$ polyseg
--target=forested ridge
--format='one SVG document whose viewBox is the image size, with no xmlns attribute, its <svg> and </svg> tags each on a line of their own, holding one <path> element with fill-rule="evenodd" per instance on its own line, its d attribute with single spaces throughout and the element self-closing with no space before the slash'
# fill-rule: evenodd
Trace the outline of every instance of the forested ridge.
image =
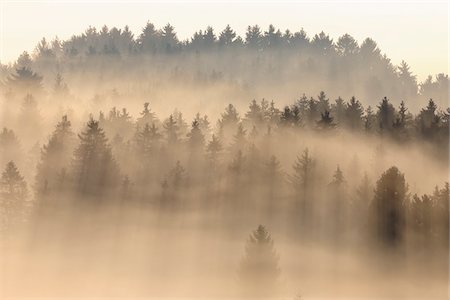
<svg viewBox="0 0 450 300">
<path fill-rule="evenodd" d="M 8 78 L 16 69 L 29 68 L 42 75 L 48 92 L 61 75 L 76 87 L 95 83 L 97 93 L 102 94 L 113 85 L 120 94 L 124 93 L 129 97 L 144 99 L 146 95 L 159 95 L 155 90 L 165 90 L 177 85 L 216 89 L 221 88 L 242 99 L 249 96 L 272 97 L 279 98 L 286 94 L 291 98 L 300 92 L 312 94 L 322 89 L 335 96 L 349 97 L 357 95 L 373 106 L 384 96 L 409 102 L 415 111 L 432 97 L 439 105 L 446 106 L 448 101 L 448 74 L 433 74 L 420 83 L 407 63 L 403 61 L 395 66 L 370 37 L 358 43 L 349 33 L 334 40 L 324 32 L 308 35 L 302 28 L 298 31 L 280 30 L 271 25 L 265 30 L 256 25 L 248 27 L 242 38 L 229 26 L 219 32 L 210 27 L 195 32 L 191 38 L 182 41 L 178 39 L 175 28 L 169 24 L 160 29 L 148 22 L 139 33 L 133 33 L 127 26 L 122 29 L 104 26 L 100 29 L 90 27 L 84 32 L 64 41 L 57 38 L 50 40 L 43 38 L 32 53 L 23 52 L 13 64 L 1 65 L 1 79 L 6 82 L 5 87 L 8 91 Z"/>
</svg>

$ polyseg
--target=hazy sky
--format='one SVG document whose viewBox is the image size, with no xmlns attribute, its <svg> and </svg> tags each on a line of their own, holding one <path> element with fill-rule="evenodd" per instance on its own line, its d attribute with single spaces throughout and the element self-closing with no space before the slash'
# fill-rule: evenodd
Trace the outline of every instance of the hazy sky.
<svg viewBox="0 0 450 300">
<path fill-rule="evenodd" d="M 396 66 L 404 58 L 421 81 L 429 74 L 448 73 L 449 9 L 448 1 L 265 1 L 81 1 L 13 1 L 1 0 L 1 16 L 0 59 L 2 63 L 8 63 L 16 59 L 20 53 L 26 50 L 31 52 L 41 37 L 67 39 L 72 35 L 81 33 L 90 25 L 100 28 L 104 24 L 121 28 L 128 24 L 136 36 L 148 20 L 160 27 L 169 22 L 174 25 L 180 39 L 189 38 L 195 31 L 212 25 L 218 33 L 228 24 L 242 36 L 245 32 L 247 25 L 259 24 L 265 31 L 270 23 L 283 30 L 288 28 L 292 31 L 296 31 L 303 27 L 310 37 L 323 30 L 335 40 L 344 33 L 349 33 L 360 42 L 366 37 L 372 37 Z"/>
</svg>

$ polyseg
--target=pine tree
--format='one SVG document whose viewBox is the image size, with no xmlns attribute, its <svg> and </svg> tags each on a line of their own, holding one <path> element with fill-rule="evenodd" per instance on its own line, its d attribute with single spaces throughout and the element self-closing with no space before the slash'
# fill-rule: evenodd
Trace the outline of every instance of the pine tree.
<svg viewBox="0 0 450 300">
<path fill-rule="evenodd" d="M 204 136 L 200 128 L 200 123 L 196 120 L 195 119 L 192 123 L 191 131 L 187 134 L 189 147 L 193 153 L 197 153 L 200 154 L 203 150 L 205 141 Z"/>
<path fill-rule="evenodd" d="M 395 113 L 395 109 L 393 106 L 386 97 L 384 97 L 378 107 L 377 117 L 378 121 L 379 129 L 380 133 L 390 133 L 392 129 L 394 123 Z"/>
<path fill-rule="evenodd" d="M 137 120 L 137 124 L 140 128 L 141 127 L 145 126 L 145 124 L 154 124 L 156 121 L 156 117 L 154 111 L 153 113 L 149 107 L 150 103 L 149 102 L 145 102 L 143 111 L 139 114 L 141 115 Z"/>
<path fill-rule="evenodd" d="M 55 82 L 53 88 L 53 93 L 55 97 L 67 97 L 69 94 L 69 89 L 67 85 L 64 81 L 63 76 L 59 73 L 57 73 L 55 80 Z"/>
<path fill-rule="evenodd" d="M 291 177 L 291 182 L 294 187 L 294 189 L 298 191 L 302 191 L 303 195 L 306 196 L 308 190 L 310 189 L 313 182 L 313 174 L 315 162 L 310 155 L 307 147 L 302 153 L 301 157 L 298 157 L 293 167 L 295 173 Z"/>
<path fill-rule="evenodd" d="M 384 245 L 395 246 L 402 242 L 404 233 L 404 213 L 407 188 L 404 176 L 396 167 L 392 167 L 384 172 L 377 182 L 373 200 L 371 206 L 371 211 L 373 220 L 373 224 L 376 236 Z"/>
<path fill-rule="evenodd" d="M 331 112 L 334 117 L 337 124 L 341 125 L 345 119 L 346 104 L 345 106 L 344 101 L 341 97 L 338 97 L 335 101 L 335 102 L 331 107 Z"/>
<path fill-rule="evenodd" d="M 70 160 L 75 144 L 75 136 L 71 129 L 71 123 L 65 114 L 57 125 L 47 144 L 43 146 L 39 163 L 38 162 L 36 177 L 36 189 L 39 194 L 46 194 L 56 190 L 62 190 L 64 183 L 60 181 L 61 177 L 61 172 L 69 167 Z"/>
<path fill-rule="evenodd" d="M 348 103 L 346 105 L 346 112 L 345 110 L 346 118 L 346 124 L 350 129 L 355 130 L 359 130 L 362 128 L 363 122 L 362 116 L 364 111 L 362 106 L 360 102 L 354 97 L 352 97 Z"/>
<path fill-rule="evenodd" d="M 249 109 L 245 116 L 247 122 L 251 123 L 250 124 L 258 126 L 259 125 L 263 122 L 264 118 L 263 112 L 261 106 L 255 101 L 257 100 L 252 100 L 252 101 L 249 106 Z"/>
<path fill-rule="evenodd" d="M 279 260 L 279 257 L 274 247 L 274 242 L 269 233 L 264 226 L 259 225 L 257 229 L 251 233 L 247 242 L 245 249 L 245 254 L 241 262 L 239 270 L 239 278 L 243 293 L 248 296 L 259 296 L 270 297 L 277 293 L 277 289 L 279 284 L 280 269 L 278 264 Z"/>
<path fill-rule="evenodd" d="M 337 168 L 334 174 L 333 175 L 333 179 L 330 184 L 331 185 L 338 188 L 342 186 L 345 182 L 345 180 L 342 172 L 339 166 L 337 166 Z"/>
<path fill-rule="evenodd" d="M 0 182 L 0 187 L 2 202 L 12 202 L 14 206 L 19 203 L 25 199 L 28 192 L 27 185 L 24 179 L 20 174 L 14 162 L 10 160 L 7 164 L 2 174 Z"/>
<path fill-rule="evenodd" d="M 227 25 L 225 29 L 220 33 L 219 38 L 219 45 L 224 46 L 228 46 L 232 45 L 236 37 L 236 33 L 231 29 L 230 25 Z"/>
<path fill-rule="evenodd" d="M 336 124 L 333 121 L 333 117 L 331 117 L 330 112 L 326 110 L 324 113 L 321 113 L 321 118 L 318 122 L 317 120 L 317 126 L 319 130 L 329 130 L 335 128 Z"/>
<path fill-rule="evenodd" d="M 16 135 L 13 130 L 4 127 L 0 133 L 0 162 L 2 165 L 6 164 L 9 160 L 18 160 L 21 156 L 21 146 L 19 141 Z"/>
<path fill-rule="evenodd" d="M 172 146 L 178 143 L 178 132 L 179 128 L 177 123 L 172 114 L 171 114 L 168 119 L 164 122 L 163 126 L 165 130 L 165 133 L 168 145 Z"/>
<path fill-rule="evenodd" d="M 78 146 L 75 150 L 72 165 L 73 178 L 76 192 L 84 195 L 93 196 L 102 195 L 113 192 L 120 180 L 119 169 L 114 159 L 107 139 L 103 130 L 99 125 L 99 122 L 92 119 L 87 123 L 87 127 L 82 133 L 78 135 L 80 141 Z"/>
<path fill-rule="evenodd" d="M 25 207 L 25 202 L 28 191 L 26 182 L 19 172 L 14 162 L 10 161 L 6 166 L 0 178 L 0 231 L 7 229 L 23 216 Z"/>
<path fill-rule="evenodd" d="M 211 141 L 208 143 L 206 151 L 207 151 L 208 157 L 214 167 L 217 166 L 218 163 L 220 159 L 220 155 L 223 148 L 223 147 L 219 139 L 213 134 L 212 137 Z"/>
<path fill-rule="evenodd" d="M 247 147 L 247 144 L 246 131 L 243 126 L 242 124 L 239 124 L 237 128 L 237 130 L 234 136 L 233 137 L 233 142 L 230 147 L 231 152 L 242 151 Z"/>
<path fill-rule="evenodd" d="M 371 106 L 368 106 L 365 112 L 364 121 L 364 128 L 367 133 L 374 131 L 376 124 L 376 115 L 374 114 Z"/>
</svg>

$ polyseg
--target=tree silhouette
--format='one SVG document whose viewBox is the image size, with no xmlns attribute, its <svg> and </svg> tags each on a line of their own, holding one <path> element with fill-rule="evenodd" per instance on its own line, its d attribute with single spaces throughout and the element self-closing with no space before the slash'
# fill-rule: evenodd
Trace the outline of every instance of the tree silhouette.
<svg viewBox="0 0 450 300">
<path fill-rule="evenodd" d="M 70 160 L 75 144 L 75 136 L 71 129 L 71 123 L 66 116 L 63 116 L 60 122 L 56 126 L 55 130 L 46 145 L 44 145 L 41 151 L 41 156 L 37 167 L 36 180 L 36 189 L 39 194 L 47 194 L 53 191 L 62 189 L 65 184 L 62 174 L 65 173 L 69 166 Z"/>
<path fill-rule="evenodd" d="M 79 145 L 75 150 L 72 165 L 73 178 L 75 186 L 75 191 L 83 195 L 92 196 L 101 196 L 114 191 L 120 179 L 119 169 L 112 155 L 108 141 L 103 130 L 99 125 L 99 122 L 92 119 L 87 123 L 86 129 L 82 133 L 78 135 L 79 139 Z"/>
<path fill-rule="evenodd" d="M 260 224 L 257 229 L 251 233 L 247 242 L 245 250 L 245 254 L 241 262 L 239 270 L 239 278 L 244 294 L 250 296 L 262 296 L 267 297 L 276 294 L 279 282 L 280 269 L 278 265 L 279 258 L 274 247 L 274 242 L 265 227 Z"/>
<path fill-rule="evenodd" d="M 0 230 L 7 229 L 20 219 L 24 212 L 26 196 L 28 192 L 27 185 L 24 179 L 20 174 L 14 162 L 10 161 L 6 166 L 0 178 Z"/>
<path fill-rule="evenodd" d="M 7 164 L 2 174 L 0 183 L 1 189 L 1 194 L 3 201 L 8 202 L 13 201 L 13 203 L 19 203 L 24 200 L 27 195 L 28 190 L 27 185 L 24 179 L 20 174 L 14 162 L 10 160 Z"/>
<path fill-rule="evenodd" d="M 405 219 L 404 215 L 405 201 L 407 191 L 407 187 L 405 182 L 404 175 L 395 167 L 391 167 L 383 173 L 377 182 L 374 194 L 374 198 L 371 205 L 371 211 L 374 224 L 374 229 L 378 239 L 383 245 L 394 246 L 398 245 L 403 241 L 404 235 L 404 225 Z"/>
</svg>

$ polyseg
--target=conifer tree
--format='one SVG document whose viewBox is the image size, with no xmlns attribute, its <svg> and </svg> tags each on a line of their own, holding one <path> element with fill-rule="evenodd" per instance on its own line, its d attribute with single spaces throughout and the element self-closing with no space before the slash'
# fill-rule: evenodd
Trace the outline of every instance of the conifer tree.
<svg viewBox="0 0 450 300">
<path fill-rule="evenodd" d="M 405 218 L 404 216 L 405 202 L 407 191 L 404 175 L 395 167 L 391 167 L 383 173 L 377 182 L 374 194 L 374 198 L 371 205 L 371 210 L 374 229 L 377 237 L 382 244 L 390 246 L 395 246 L 402 242 L 404 235 L 404 226 Z"/>
<path fill-rule="evenodd" d="M 28 191 L 26 182 L 19 172 L 14 162 L 12 161 L 7 163 L 5 168 L 1 175 L 0 182 L 0 230 L 7 229 L 17 220 L 19 220 L 24 213 L 25 203 Z"/>
<path fill-rule="evenodd" d="M 113 157 L 108 141 L 103 130 L 99 125 L 99 122 L 92 119 L 87 124 L 86 128 L 82 133 L 78 135 L 79 139 L 79 145 L 75 150 L 72 165 L 72 169 L 75 192 L 85 195 L 94 196 L 103 195 L 107 193 L 113 192 L 120 180 L 119 169 L 116 162 Z"/>
<path fill-rule="evenodd" d="M 38 162 L 36 177 L 36 188 L 38 194 L 46 194 L 56 190 L 61 190 L 65 182 L 61 182 L 61 175 L 69 166 L 75 143 L 75 136 L 71 129 L 71 123 L 65 114 L 57 125 L 47 144 L 43 146 L 39 163 Z"/>
<path fill-rule="evenodd" d="M 245 249 L 245 254 L 241 261 L 239 272 L 239 278 L 243 293 L 247 296 L 262 297 L 269 297 L 275 295 L 279 286 L 280 269 L 278 264 L 279 260 L 279 257 L 274 247 L 274 241 L 265 227 L 260 224 L 257 229 L 251 233 L 247 242 Z"/>
</svg>

